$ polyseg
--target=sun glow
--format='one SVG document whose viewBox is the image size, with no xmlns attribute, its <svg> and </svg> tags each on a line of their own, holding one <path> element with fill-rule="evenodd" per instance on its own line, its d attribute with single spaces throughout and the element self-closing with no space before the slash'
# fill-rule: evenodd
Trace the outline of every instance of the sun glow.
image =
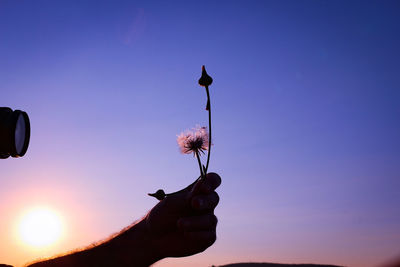
<svg viewBox="0 0 400 267">
<path fill-rule="evenodd" d="M 42 247 L 54 244 L 61 236 L 62 232 L 62 223 L 59 215 L 55 212 L 47 208 L 40 207 L 29 210 L 21 219 L 18 229 L 19 235 L 21 240 L 26 244 L 35 247 Z"/>
</svg>

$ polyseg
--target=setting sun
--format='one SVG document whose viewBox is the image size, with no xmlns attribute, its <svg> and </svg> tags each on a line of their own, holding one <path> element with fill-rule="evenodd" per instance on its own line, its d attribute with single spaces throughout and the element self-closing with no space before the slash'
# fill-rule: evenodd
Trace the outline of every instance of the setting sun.
<svg viewBox="0 0 400 267">
<path fill-rule="evenodd" d="M 62 223 L 60 218 L 57 213 L 47 208 L 34 208 L 36 209 L 29 210 L 22 218 L 20 222 L 18 231 L 21 239 L 25 244 L 36 247 L 41 247 L 51 245 L 57 241 L 60 237 L 62 232 Z"/>
</svg>

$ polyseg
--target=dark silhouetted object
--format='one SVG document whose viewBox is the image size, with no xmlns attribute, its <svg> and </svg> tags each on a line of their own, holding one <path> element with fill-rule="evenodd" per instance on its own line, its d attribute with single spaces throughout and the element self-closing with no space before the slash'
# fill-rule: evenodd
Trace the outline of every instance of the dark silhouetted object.
<svg viewBox="0 0 400 267">
<path fill-rule="evenodd" d="M 202 74 L 198 82 L 200 86 L 208 86 L 212 84 L 213 80 L 207 73 L 204 64 L 202 67 Z"/>
<path fill-rule="evenodd" d="M 19 110 L 14 111 L 7 107 L 0 107 L 0 158 L 3 159 L 10 157 L 20 157 L 24 156 L 27 150 L 29 145 L 30 135 L 30 123 L 29 118 L 26 112 Z"/>
<path fill-rule="evenodd" d="M 166 195 L 164 191 L 165 190 L 160 189 L 158 190 L 154 193 L 148 193 L 148 195 L 156 198 L 156 199 L 160 200 L 160 201 L 164 199 Z"/>
</svg>

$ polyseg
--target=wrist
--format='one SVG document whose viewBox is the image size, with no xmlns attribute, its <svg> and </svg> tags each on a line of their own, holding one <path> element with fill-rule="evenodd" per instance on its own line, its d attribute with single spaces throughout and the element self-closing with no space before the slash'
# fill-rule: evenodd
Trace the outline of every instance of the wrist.
<svg viewBox="0 0 400 267">
<path fill-rule="evenodd" d="M 132 234 L 133 236 L 129 239 L 133 241 L 139 240 L 141 245 L 141 249 L 137 250 L 140 254 L 141 252 L 144 260 L 147 265 L 148 266 L 162 259 L 163 258 L 159 251 L 155 245 L 154 239 L 147 222 L 146 218 L 144 218 L 127 231 L 133 230 Z M 136 243 L 132 245 L 136 248 Z"/>
<path fill-rule="evenodd" d="M 151 265 L 161 259 L 158 255 L 157 251 L 154 250 L 150 236 L 146 226 L 146 221 L 144 219 L 123 231 L 113 238 L 108 241 L 97 246 L 89 250 L 83 251 L 83 255 L 81 255 L 80 259 L 88 262 L 83 265 L 79 264 L 75 266 L 115 266 L 126 267 L 130 266 L 141 267 L 146 267 Z"/>
<path fill-rule="evenodd" d="M 137 223 L 108 242 L 100 246 L 100 247 L 104 246 L 104 251 L 109 251 L 113 254 L 112 257 L 119 266 L 149 266 L 157 261 L 161 259 L 161 257 L 158 252 L 153 245 L 152 238 L 145 219 L 143 219 Z"/>
</svg>

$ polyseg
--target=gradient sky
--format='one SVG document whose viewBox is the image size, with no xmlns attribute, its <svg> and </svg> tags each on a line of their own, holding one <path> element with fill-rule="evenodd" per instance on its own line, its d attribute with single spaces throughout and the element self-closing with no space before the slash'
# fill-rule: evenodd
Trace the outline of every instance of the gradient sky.
<svg viewBox="0 0 400 267">
<path fill-rule="evenodd" d="M 181 155 L 176 144 L 176 134 L 197 124 L 207 124 L 207 114 L 204 110 L 206 94 L 197 83 L 203 63 L 215 81 L 211 87 L 214 142 L 210 168 L 222 176 L 223 182 L 219 190 L 221 201 L 216 211 L 219 218 L 218 239 L 215 245 L 202 254 L 182 259 L 167 259 L 154 266 L 207 266 L 241 261 L 304 262 L 340 264 L 357 267 L 375 266 L 400 254 L 400 1 L 70 1 L 0 1 L 0 105 L 27 111 L 31 119 L 32 129 L 31 143 L 25 158 L 0 160 L 0 262 L 18 265 L 42 256 L 60 253 L 103 239 L 143 216 L 157 202 L 145 194 L 160 188 L 173 192 L 192 182 L 198 175 L 197 162 L 190 156 Z M 59 243 L 45 251 L 36 251 L 24 246 L 17 239 L 15 229 L 18 219 L 25 210 L 38 205 L 47 206 L 57 211 L 65 219 L 65 233 Z"/>
</svg>

